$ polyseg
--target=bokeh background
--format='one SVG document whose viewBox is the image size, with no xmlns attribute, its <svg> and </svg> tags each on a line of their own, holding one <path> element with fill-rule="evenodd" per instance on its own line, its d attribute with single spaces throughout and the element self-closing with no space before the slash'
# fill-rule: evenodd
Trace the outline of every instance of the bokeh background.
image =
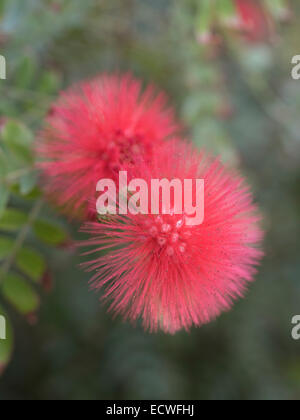
<svg viewBox="0 0 300 420">
<path fill-rule="evenodd" d="M 7 59 L 7 80 L 0 80 L 0 115 L 1 145 L 9 150 L 10 161 L 0 157 L 0 307 L 10 321 L 9 340 L 0 343 L 0 399 L 300 399 L 300 342 L 291 339 L 292 317 L 300 313 L 300 81 L 291 79 L 292 57 L 300 52 L 300 1 L 254 0 L 257 8 L 264 7 L 264 13 L 244 14 L 228 0 L 32 0 L 0 0 L 0 53 Z M 89 276 L 77 268 L 81 259 L 76 253 L 69 238 L 78 239 L 77 226 L 70 225 L 47 204 L 40 208 L 42 200 L 33 166 L 32 141 L 57 93 L 69 84 L 102 72 L 129 70 L 146 82 L 152 82 L 167 92 L 185 126 L 186 134 L 200 147 L 205 147 L 217 154 L 229 165 L 238 167 L 250 182 L 264 215 L 266 256 L 257 276 L 245 298 L 237 303 L 232 310 L 207 326 L 171 336 L 162 333 L 150 334 L 110 316 L 99 302 L 99 297 L 87 289 Z M 19 277 L 8 276 L 8 268 L 14 269 Z M 10 260 L 10 250 L 15 258 Z"/>
</svg>

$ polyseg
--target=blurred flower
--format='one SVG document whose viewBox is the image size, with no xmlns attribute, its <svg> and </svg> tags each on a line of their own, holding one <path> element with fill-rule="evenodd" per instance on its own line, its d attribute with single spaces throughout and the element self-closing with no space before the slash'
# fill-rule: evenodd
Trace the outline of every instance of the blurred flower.
<svg viewBox="0 0 300 420">
<path fill-rule="evenodd" d="M 196 38 L 197 42 L 201 45 L 212 46 L 217 46 L 221 45 L 222 41 L 221 37 L 217 34 L 212 32 L 213 31 L 206 31 L 208 32 L 196 33 Z"/>
<path fill-rule="evenodd" d="M 268 39 L 271 35 L 272 23 L 271 17 L 261 1 L 253 0 L 235 0 L 238 16 L 239 24 L 239 28 L 244 31 L 246 35 L 249 40 L 255 42 L 264 41 Z"/>
<path fill-rule="evenodd" d="M 3 129 L 5 125 L 8 120 L 6 117 L 0 117 L 0 134 Z"/>
<path fill-rule="evenodd" d="M 260 218 L 248 187 L 240 176 L 225 168 L 218 159 L 213 159 L 202 152 L 196 151 L 184 143 L 169 142 L 163 145 L 153 159 L 151 165 L 139 162 L 136 167 L 136 172 L 149 184 L 152 179 L 178 179 L 182 182 L 186 179 L 204 179 L 205 187 L 205 215 L 203 224 L 196 226 L 188 226 L 186 214 L 182 214 L 134 215 L 112 215 L 103 219 L 101 223 L 89 223 L 82 229 L 92 237 L 81 245 L 93 247 L 86 255 L 97 255 L 93 260 L 83 265 L 88 271 L 96 271 L 90 283 L 94 289 L 104 289 L 103 299 L 110 301 L 110 310 L 132 321 L 142 318 L 144 327 L 153 331 L 160 329 L 166 332 L 173 333 L 182 328 L 188 330 L 193 324 L 199 326 L 209 322 L 218 316 L 222 311 L 229 310 L 234 300 L 244 294 L 247 284 L 251 282 L 262 253 L 258 247 L 263 235 L 259 227 Z"/>
<path fill-rule="evenodd" d="M 41 280 L 41 284 L 43 288 L 46 293 L 50 293 L 51 292 L 53 288 L 53 284 L 54 282 L 52 274 L 50 270 L 48 269 L 47 269 L 44 274 Z"/>
<path fill-rule="evenodd" d="M 157 94 L 151 85 L 143 93 L 141 83 L 128 74 L 122 77 L 104 75 L 93 80 L 83 83 L 62 93 L 58 101 L 52 107 L 47 118 L 45 127 L 37 142 L 37 155 L 43 161 L 39 163 L 46 192 L 55 204 L 62 207 L 71 217 L 86 216 L 89 205 L 88 201 L 95 195 L 97 181 L 102 178 L 112 178 L 118 173 L 120 169 L 133 164 L 137 156 L 143 156 L 145 160 L 150 159 L 153 151 L 158 143 L 170 136 L 176 131 L 177 127 L 172 110 L 166 108 L 166 99 L 163 93 Z"/>
<path fill-rule="evenodd" d="M 288 4 L 285 0 L 279 0 L 272 2 L 267 2 L 263 0 L 224 0 L 221 2 L 199 2 L 199 11 L 196 17 L 196 41 L 200 44 L 216 48 L 209 48 L 217 52 L 218 48 L 222 47 L 222 28 L 227 28 L 235 32 L 238 31 L 244 34 L 249 41 L 255 43 L 275 40 L 275 31 L 276 21 L 285 22 L 291 19 L 292 12 Z"/>
</svg>

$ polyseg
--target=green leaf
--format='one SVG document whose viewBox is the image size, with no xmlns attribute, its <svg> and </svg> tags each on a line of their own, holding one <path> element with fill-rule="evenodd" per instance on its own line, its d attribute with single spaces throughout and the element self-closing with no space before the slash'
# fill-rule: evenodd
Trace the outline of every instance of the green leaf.
<svg viewBox="0 0 300 420">
<path fill-rule="evenodd" d="M 37 173 L 33 171 L 32 171 L 25 175 L 20 178 L 20 191 L 22 195 L 27 195 L 31 193 L 36 186 L 37 184 Z"/>
<path fill-rule="evenodd" d="M 31 148 L 32 141 L 33 139 L 33 135 L 24 125 L 14 121 L 10 120 L 4 127 L 2 131 L 2 139 L 3 143 L 8 151 L 16 158 L 20 161 L 29 164 L 33 164 L 33 158 Z"/>
<path fill-rule="evenodd" d="M 47 244 L 54 245 L 58 245 L 62 243 L 67 239 L 67 235 L 65 231 L 59 226 L 58 226 L 46 221 L 40 221 L 40 220 L 35 222 L 34 227 L 34 231 L 36 235 L 39 239 Z"/>
<path fill-rule="evenodd" d="M 235 6 L 233 0 L 223 0 L 217 3 L 217 9 L 219 16 L 220 14 L 221 19 L 225 19 L 229 17 L 234 17 L 236 12 Z"/>
<path fill-rule="evenodd" d="M 9 238 L 1 237 L 0 238 L 0 260 L 2 260 L 6 258 L 10 255 L 13 250 L 14 246 L 14 240 Z"/>
<path fill-rule="evenodd" d="M 199 121 L 199 117 L 205 115 L 210 115 L 217 109 L 220 104 L 220 98 L 219 94 L 212 92 L 205 92 L 205 96 L 197 94 L 192 94 L 188 97 L 184 103 L 183 108 L 183 116 L 187 122 L 191 124 L 195 122 Z"/>
<path fill-rule="evenodd" d="M 266 0 L 268 8 L 270 9 L 275 18 L 281 18 L 288 10 L 288 5 L 286 1 L 287 0 Z"/>
<path fill-rule="evenodd" d="M 16 261 L 17 266 L 22 272 L 33 280 L 37 282 L 41 279 L 46 269 L 46 264 L 43 257 L 37 252 L 30 248 L 24 247 L 19 252 L 17 256 Z"/>
<path fill-rule="evenodd" d="M 0 148 L 0 179 L 7 174 L 8 165 L 7 164 L 7 159 L 6 155 L 1 147 Z"/>
<path fill-rule="evenodd" d="M 9 208 L 11 209 L 6 209 L 3 213 L 1 218 L 0 219 L 0 230 L 12 232 L 20 230 L 27 221 L 28 217 L 26 214 L 19 210 L 13 209 Z"/>
<path fill-rule="evenodd" d="M 4 17 L 3 16 L 3 15 L 5 8 L 5 1 L 7 0 L 0 0 L 0 18 Z"/>
<path fill-rule="evenodd" d="M 4 369 L 5 369 L 11 358 L 12 353 L 13 349 L 13 330 L 11 324 L 7 315 L 1 305 L 0 307 L 0 328 L 4 330 L 5 335 L 5 339 L 1 339 L 1 336 L 0 339 L 0 375 L 1 375 Z"/>
<path fill-rule="evenodd" d="M 3 295 L 12 306 L 23 315 L 27 315 L 36 311 L 39 307 L 40 303 L 40 299 L 37 293 L 31 285 L 26 281 L 19 276 L 14 274 L 8 274 L 5 278 L 2 284 L 2 291 Z"/>
<path fill-rule="evenodd" d="M 60 78 L 58 74 L 52 71 L 46 71 L 42 76 L 40 81 L 39 82 L 38 87 L 38 91 L 42 93 L 48 94 L 52 94 L 56 93 L 60 86 Z"/>
<path fill-rule="evenodd" d="M 10 194 L 6 187 L 0 184 L 0 218 L 3 214 L 3 213 L 5 210 L 9 200 L 9 196 Z"/>
<path fill-rule="evenodd" d="M 22 195 L 22 199 L 28 201 L 33 201 L 37 200 L 42 197 L 42 193 L 38 187 L 36 185 L 30 192 L 25 195 Z M 17 195 L 20 195 L 21 193 L 19 184 L 18 186 L 15 186 L 11 187 L 11 191 Z"/>
<path fill-rule="evenodd" d="M 5 125 L 2 131 L 2 138 L 6 145 L 17 140 L 20 144 L 26 145 L 28 146 L 32 143 L 34 136 L 33 138 L 33 133 L 23 124 L 19 122 L 13 120 L 9 120 Z"/>
<path fill-rule="evenodd" d="M 15 75 L 14 85 L 19 88 L 23 88 L 24 89 L 30 87 L 32 83 L 34 80 L 37 68 L 37 65 L 34 58 L 30 57 L 26 56 L 28 57 L 24 57 L 19 65 Z"/>
<path fill-rule="evenodd" d="M 202 0 L 199 4 L 199 9 L 196 20 L 196 27 L 197 31 L 201 34 L 204 34 L 210 32 L 212 23 L 213 23 L 214 13 L 214 7 L 215 7 L 212 1 L 210 0 Z"/>
</svg>

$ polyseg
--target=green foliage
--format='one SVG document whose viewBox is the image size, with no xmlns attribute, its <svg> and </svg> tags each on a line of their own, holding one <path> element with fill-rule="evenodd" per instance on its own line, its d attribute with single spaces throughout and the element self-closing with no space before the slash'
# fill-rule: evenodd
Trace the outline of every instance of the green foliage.
<svg viewBox="0 0 300 420">
<path fill-rule="evenodd" d="M 15 274 L 8 274 L 2 283 L 1 287 L 4 298 L 19 311 L 22 315 L 27 315 L 37 311 L 40 303 L 40 299 L 37 293 L 30 284 L 21 277 Z"/>
<path fill-rule="evenodd" d="M 2 142 L 3 152 L 11 163 L 17 167 L 32 167 L 33 163 L 33 157 L 30 148 L 32 141 L 33 136 L 31 132 L 27 128 L 21 124 L 13 121 L 9 121 L 3 128 L 1 138 Z"/>
<path fill-rule="evenodd" d="M 36 250 L 27 247 L 23 247 L 16 255 L 16 264 L 19 269 L 30 278 L 36 282 L 39 281 L 46 270 L 46 264 L 42 256 Z"/>
<path fill-rule="evenodd" d="M 12 251 L 13 250 L 14 242 L 13 240 L 9 238 L 1 237 L 0 240 L 0 259 L 2 260 L 8 257 Z"/>
<path fill-rule="evenodd" d="M 67 235 L 64 229 L 60 226 L 56 224 L 56 225 L 47 221 L 39 220 L 37 220 L 34 225 L 34 231 L 36 235 L 39 239 L 47 244 L 52 245 L 59 245 L 64 243 L 67 239 Z"/>
<path fill-rule="evenodd" d="M 39 250 L 40 246 L 39 242 L 52 246 L 59 245 L 67 239 L 67 235 L 64 229 L 54 220 L 44 217 L 42 203 L 38 189 L 38 179 L 35 164 L 33 142 L 34 144 L 34 134 L 28 127 L 16 119 L 8 119 L 1 130 L 0 141 L 0 154 L 3 164 L 1 168 L 0 185 L 0 295 L 6 303 L 22 315 L 29 316 L 38 311 L 40 303 L 41 286 L 37 291 L 30 282 L 40 283 L 47 269 L 46 257 Z M 0 374 L 10 359 L 12 348 L 12 328 L 9 323 L 8 339 L 0 342 Z M 23 79 L 19 79 L 18 88 L 26 88 L 27 84 L 32 82 L 33 75 L 28 68 L 29 64 L 26 60 L 22 71 L 26 73 Z M 43 89 L 47 91 L 52 83 L 47 83 L 48 74 L 42 85 Z"/>
<path fill-rule="evenodd" d="M 15 232 L 21 229 L 24 224 L 26 223 L 27 219 L 27 217 L 25 213 L 19 210 L 10 208 L 6 208 L 4 211 L 0 220 L 0 230 L 2 231 Z"/>
<path fill-rule="evenodd" d="M 5 185 L 0 185 L 0 216 L 2 215 L 5 210 L 8 203 L 9 197 L 9 191 L 6 187 Z"/>
</svg>

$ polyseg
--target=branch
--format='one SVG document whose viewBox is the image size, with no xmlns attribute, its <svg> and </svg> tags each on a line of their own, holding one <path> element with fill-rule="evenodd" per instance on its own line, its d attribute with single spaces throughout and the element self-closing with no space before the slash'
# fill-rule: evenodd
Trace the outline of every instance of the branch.
<svg viewBox="0 0 300 420">
<path fill-rule="evenodd" d="M 30 212 L 27 223 L 24 225 L 16 239 L 12 252 L 10 256 L 3 264 L 0 270 L 0 284 L 4 279 L 11 269 L 12 266 L 18 253 L 22 247 L 31 228 L 35 220 L 38 216 L 42 208 L 43 204 L 42 200 L 38 200 L 33 207 Z"/>
</svg>

